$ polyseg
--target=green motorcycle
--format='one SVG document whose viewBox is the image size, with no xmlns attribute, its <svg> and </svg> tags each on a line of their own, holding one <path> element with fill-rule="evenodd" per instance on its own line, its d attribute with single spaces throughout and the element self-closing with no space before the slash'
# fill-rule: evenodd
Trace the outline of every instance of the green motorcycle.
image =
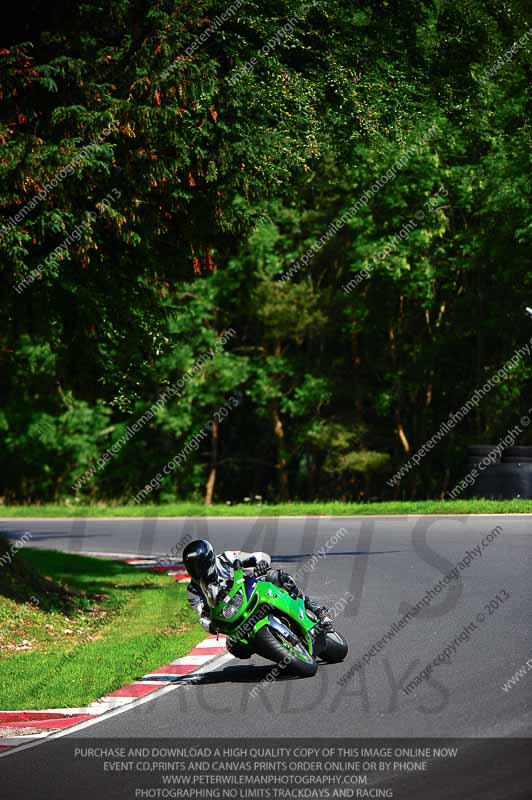
<svg viewBox="0 0 532 800">
<path fill-rule="evenodd" d="M 282 666 L 288 673 L 302 677 L 313 677 L 318 669 L 317 659 L 330 663 L 342 662 L 348 650 L 346 639 L 334 630 L 323 630 L 317 617 L 306 609 L 302 598 L 294 598 L 284 589 L 262 579 L 244 575 L 241 562 L 237 560 L 233 564 L 234 573 L 225 590 L 213 597 L 209 595 L 209 587 L 205 587 L 208 601 L 211 608 L 211 621 L 215 629 L 236 643 L 244 645 L 255 653 Z"/>
</svg>

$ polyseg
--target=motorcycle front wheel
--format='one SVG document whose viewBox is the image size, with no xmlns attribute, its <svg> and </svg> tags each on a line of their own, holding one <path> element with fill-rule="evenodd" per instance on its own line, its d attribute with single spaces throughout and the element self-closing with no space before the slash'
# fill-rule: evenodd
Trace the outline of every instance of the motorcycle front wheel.
<svg viewBox="0 0 532 800">
<path fill-rule="evenodd" d="M 300 677 L 313 677 L 316 673 L 318 665 L 312 656 L 301 642 L 295 643 L 291 640 L 286 639 L 280 631 L 266 625 L 259 630 L 253 640 L 253 647 L 257 654 L 278 664 L 288 674 Z"/>
</svg>

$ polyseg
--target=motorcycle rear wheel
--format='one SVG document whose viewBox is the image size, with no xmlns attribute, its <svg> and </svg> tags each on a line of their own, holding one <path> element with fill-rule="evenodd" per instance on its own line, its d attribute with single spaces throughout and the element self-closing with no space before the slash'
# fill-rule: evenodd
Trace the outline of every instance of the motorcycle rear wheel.
<svg viewBox="0 0 532 800">
<path fill-rule="evenodd" d="M 336 631 L 327 631 L 325 639 L 326 643 L 324 648 L 319 653 L 319 658 L 329 663 L 336 663 L 340 662 L 346 657 L 348 650 L 348 644 L 344 637 Z"/>
</svg>

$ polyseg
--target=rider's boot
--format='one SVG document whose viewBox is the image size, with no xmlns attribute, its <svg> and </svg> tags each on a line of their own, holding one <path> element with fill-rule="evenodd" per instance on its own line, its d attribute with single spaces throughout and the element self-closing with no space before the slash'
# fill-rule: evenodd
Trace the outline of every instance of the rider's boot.
<svg viewBox="0 0 532 800">
<path fill-rule="evenodd" d="M 305 608 L 310 611 L 319 619 L 321 628 L 325 631 L 329 631 L 333 630 L 332 619 L 330 616 L 329 611 L 326 607 L 322 606 L 316 601 L 311 598 L 307 595 L 304 595 Z"/>
</svg>

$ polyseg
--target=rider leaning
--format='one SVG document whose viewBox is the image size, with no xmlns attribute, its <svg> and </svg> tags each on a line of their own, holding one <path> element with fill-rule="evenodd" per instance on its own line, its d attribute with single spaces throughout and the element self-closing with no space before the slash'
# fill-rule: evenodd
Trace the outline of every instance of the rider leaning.
<svg viewBox="0 0 532 800">
<path fill-rule="evenodd" d="M 210 542 L 206 540 L 196 540 L 189 543 L 183 551 L 183 562 L 191 578 L 187 593 L 189 605 L 198 613 L 200 625 L 214 633 L 210 620 L 210 607 L 205 595 L 207 591 L 213 596 L 233 575 L 233 564 L 236 559 L 240 559 L 245 574 L 264 579 L 286 590 L 293 597 L 303 597 L 306 609 L 316 616 L 325 630 L 332 629 L 331 620 L 327 610 L 300 590 L 291 576 L 284 571 L 271 568 L 271 556 L 262 552 L 249 553 L 241 551 L 225 551 L 217 556 Z M 252 654 L 246 648 L 227 639 L 227 648 L 235 657 L 246 658 Z"/>
</svg>

